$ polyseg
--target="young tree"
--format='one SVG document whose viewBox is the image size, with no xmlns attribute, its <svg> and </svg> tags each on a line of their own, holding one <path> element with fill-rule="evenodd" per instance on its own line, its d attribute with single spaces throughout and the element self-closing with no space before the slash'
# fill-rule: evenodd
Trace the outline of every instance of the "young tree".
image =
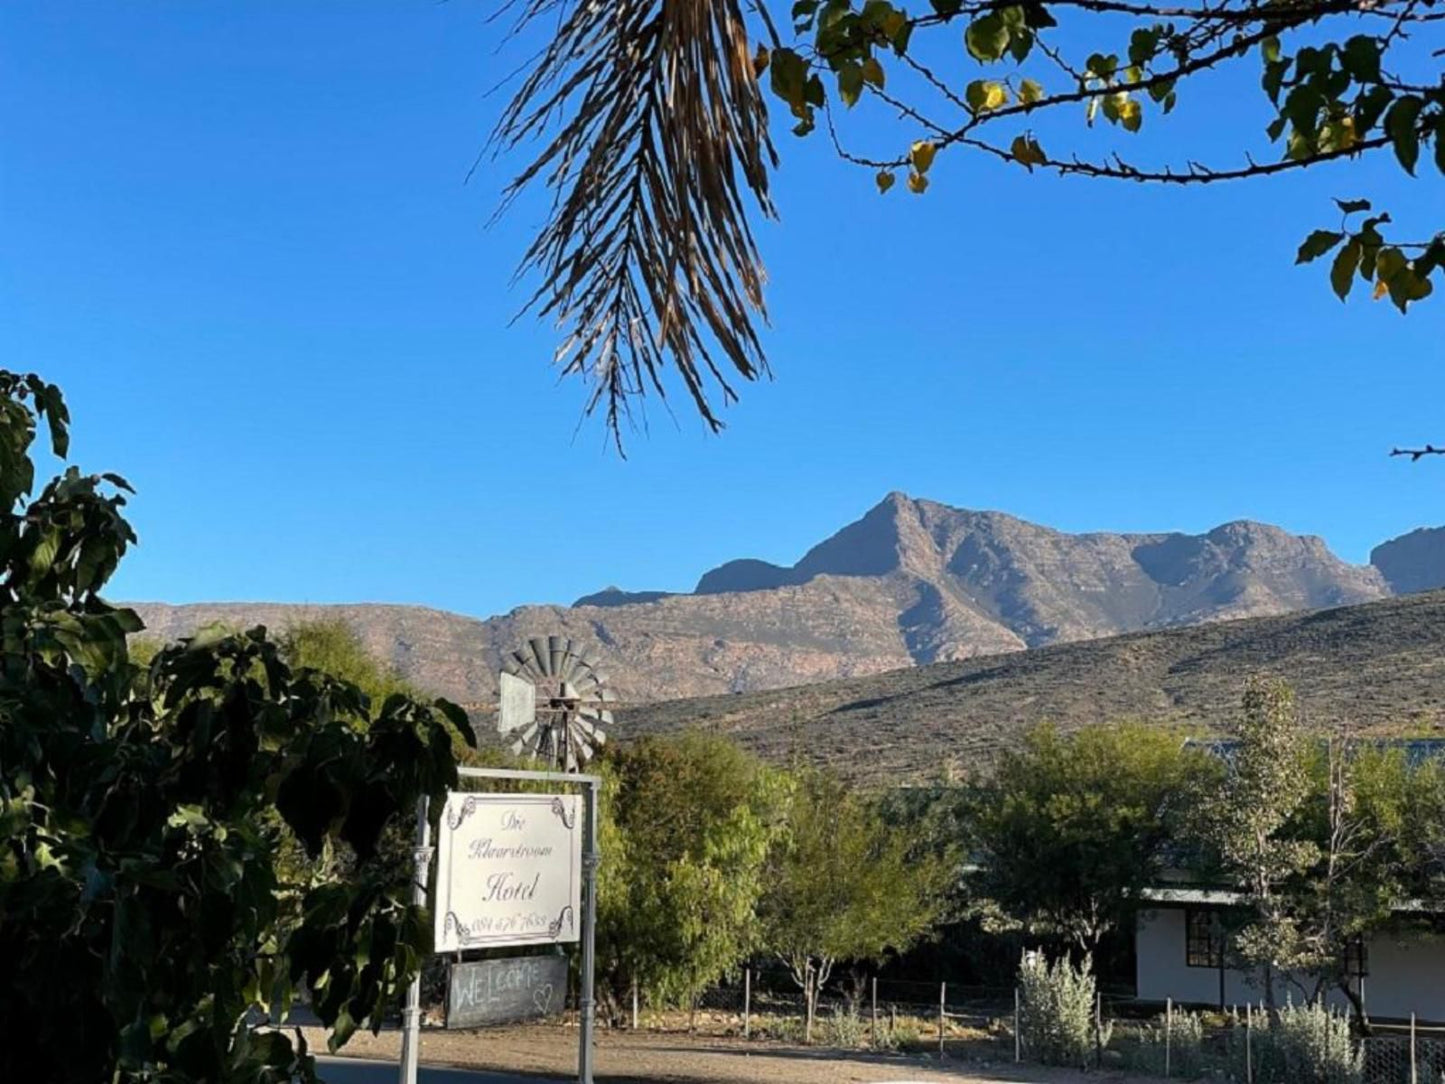
<svg viewBox="0 0 1445 1084">
<path fill-rule="evenodd" d="M 1249 915 L 1246 925 L 1236 934 L 1233 950 L 1241 963 L 1262 973 L 1265 1002 L 1272 1014 L 1277 1010 L 1277 981 L 1281 973 L 1296 970 L 1313 962 L 1290 887 L 1320 860 L 1321 848 L 1315 841 L 1290 835 L 1287 829 L 1301 811 L 1311 791 L 1302 730 L 1292 689 L 1284 682 L 1253 679 L 1246 688 L 1237 734 L 1239 742 L 1225 779 L 1215 798 L 1204 805 L 1203 827 L 1208 843 L 1217 848 L 1224 872 L 1244 894 Z"/>
<path fill-rule="evenodd" d="M 761 895 L 768 851 L 780 829 L 781 789 L 780 775 L 722 738 L 693 733 L 674 738 L 647 737 L 625 746 L 609 747 L 604 759 L 609 817 L 619 837 L 604 866 L 599 903 L 599 953 L 617 988 L 634 982 L 652 997 L 694 1006 L 699 993 L 746 957 L 757 944 L 756 906 Z"/>
<path fill-rule="evenodd" d="M 1088 728 L 1065 736 L 1046 725 L 1028 733 L 1021 748 L 1003 754 L 993 778 L 977 792 L 972 830 L 978 871 L 971 884 L 989 905 L 1031 933 L 1060 936 L 1082 951 L 1098 957 L 1100 942 L 1110 931 L 1131 928 L 1142 890 L 1157 881 L 1168 859 L 1168 844 L 1178 836 L 1183 813 L 1220 773 L 1209 757 L 1186 748 L 1179 735 L 1165 729 L 1131 724 Z"/>
<path fill-rule="evenodd" d="M 809 1037 L 819 995 L 838 961 L 878 961 L 890 950 L 903 952 L 931 931 L 941 914 L 958 870 L 954 853 L 914 849 L 910 834 L 887 823 L 877 806 L 826 771 L 800 769 L 790 803 L 786 839 L 776 850 L 767 878 L 768 890 L 762 902 L 765 945 L 786 964 L 805 996 Z"/>
<path fill-rule="evenodd" d="M 784 3 L 701 0 L 686 4 L 636 0 L 601 5 L 571 0 L 529 0 L 520 7 L 519 30 L 535 29 L 545 37 L 493 138 L 500 151 L 542 135 L 542 149 L 511 185 L 509 196 L 539 177 L 555 193 L 550 216 L 522 260 L 541 280 L 531 305 L 566 329 L 558 355 L 565 372 L 587 378 L 613 429 L 633 398 L 665 391 L 664 378 L 673 369 L 708 425 L 718 427 L 711 400 L 735 398 L 729 374 L 751 381 L 767 367 L 754 316 L 764 317 L 762 264 L 751 233 L 748 194 L 761 215 L 773 216 L 769 172 L 777 165 L 762 77 L 806 137 L 822 124 L 839 157 L 860 169 L 886 194 L 901 175 L 915 195 L 929 189 L 936 162 L 968 155 L 1016 170 L 1178 187 L 1273 177 L 1325 162 L 1392 156 L 1406 173 L 1445 172 L 1445 90 L 1440 12 L 1418 0 L 1235 0 L 1229 3 L 1091 0 L 806 0 Z M 1429 295 L 1445 261 L 1445 224 L 1424 222 L 1397 241 L 1390 218 L 1362 199 L 1338 200 L 1341 220 L 1303 240 L 1297 263 L 1332 254 L 1330 284 L 1342 299 L 1360 279 L 1401 309 Z M 1240 129 L 1187 133 L 1209 144 L 1170 162 L 1145 163 L 1124 147 L 1164 124 L 1181 96 L 1221 101 L 1257 94 L 1257 120 Z M 863 101 L 895 128 L 876 150 L 853 147 L 846 113 Z M 1219 162 L 1202 162 L 1222 142 L 1235 152 Z"/>
<path fill-rule="evenodd" d="M 122 515 L 126 483 L 115 475 L 83 476 L 72 466 L 34 497 L 33 443 L 43 417 L 56 455 L 66 455 L 68 418 L 60 392 L 36 377 L 0 372 L 0 959 L 1 1079 L 66 1082 L 315 1080 L 315 1066 L 304 1045 L 279 1032 L 255 1033 L 244 1018 L 253 1005 L 284 1015 L 295 989 L 305 986 L 335 1048 L 359 1026 L 378 1026 L 431 948 L 429 923 L 410 901 L 410 882 L 373 856 L 387 827 L 413 817 L 420 797 L 439 799 L 456 777 L 448 727 L 465 721 L 459 708 L 394 696 L 376 707 L 356 687 L 314 671 L 294 671 L 265 631 L 204 635 L 158 650 L 144 669 L 130 658 L 126 637 L 142 629 L 136 614 L 107 604 L 100 593 L 135 536 Z M 288 884 L 276 858 L 283 828 L 315 856 L 344 845 L 357 856 L 349 877 Z"/>
</svg>

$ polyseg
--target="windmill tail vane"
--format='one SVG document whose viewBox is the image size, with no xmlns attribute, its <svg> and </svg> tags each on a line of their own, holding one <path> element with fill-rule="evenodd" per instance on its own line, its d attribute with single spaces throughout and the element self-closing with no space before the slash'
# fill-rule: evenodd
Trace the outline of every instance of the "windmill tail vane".
<svg viewBox="0 0 1445 1084">
<path fill-rule="evenodd" d="M 597 658 L 570 639 L 560 636 L 532 637 L 525 646 L 508 654 L 499 677 L 498 731 L 516 755 L 528 755 L 548 762 L 562 772 L 578 772 L 607 741 L 604 727 L 613 725 L 612 710 L 617 700 L 607 685 L 607 675 L 598 669 Z"/>
</svg>

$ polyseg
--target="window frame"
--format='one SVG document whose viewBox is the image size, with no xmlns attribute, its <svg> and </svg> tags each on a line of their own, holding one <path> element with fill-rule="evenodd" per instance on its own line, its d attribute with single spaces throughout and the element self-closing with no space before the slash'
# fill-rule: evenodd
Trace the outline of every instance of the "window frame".
<svg viewBox="0 0 1445 1084">
<path fill-rule="evenodd" d="M 1218 970 L 1224 966 L 1225 937 L 1222 924 L 1217 918 L 1219 912 L 1213 908 L 1185 907 L 1184 912 L 1184 955 L 1186 968 Z M 1203 922 L 1205 926 L 1201 934 L 1195 927 L 1197 922 Z"/>
<path fill-rule="evenodd" d="M 1343 966 L 1346 979 L 1351 980 L 1369 977 L 1369 963 L 1368 948 L 1363 935 L 1356 935 L 1347 942 L 1344 951 L 1344 959 Z"/>
</svg>

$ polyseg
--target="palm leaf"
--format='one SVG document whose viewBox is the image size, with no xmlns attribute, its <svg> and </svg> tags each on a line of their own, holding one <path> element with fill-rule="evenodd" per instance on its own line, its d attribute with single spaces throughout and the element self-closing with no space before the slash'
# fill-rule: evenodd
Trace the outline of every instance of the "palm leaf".
<svg viewBox="0 0 1445 1084">
<path fill-rule="evenodd" d="M 498 154 L 535 140 L 543 147 L 506 188 L 507 202 L 538 180 L 554 193 L 549 216 L 523 256 L 519 274 L 535 273 L 542 280 L 524 309 L 553 320 L 566 335 L 554 358 L 565 373 L 579 375 L 593 387 L 585 409 L 604 407 L 608 429 L 620 440 L 620 422 L 633 402 L 652 392 L 666 398 L 665 371 L 673 368 L 709 427 L 721 428 L 710 398 L 736 399 L 729 374 L 752 380 L 767 368 L 754 319 L 765 320 L 762 264 L 749 223 L 743 187 L 765 215 L 774 216 L 767 176 L 777 159 L 768 134 L 766 109 L 749 54 L 745 23 L 737 0 L 523 0 L 518 30 L 547 17 L 550 41 L 534 58 L 492 137 Z"/>
</svg>

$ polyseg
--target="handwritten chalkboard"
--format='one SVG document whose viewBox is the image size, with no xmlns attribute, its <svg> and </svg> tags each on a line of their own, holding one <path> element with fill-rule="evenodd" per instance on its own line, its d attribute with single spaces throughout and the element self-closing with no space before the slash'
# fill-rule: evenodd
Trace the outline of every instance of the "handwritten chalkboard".
<svg viewBox="0 0 1445 1084">
<path fill-rule="evenodd" d="M 446 1028 L 472 1028 L 539 1018 L 560 1013 L 564 1006 L 567 989 L 568 965 L 565 957 L 553 955 L 505 958 L 453 964 L 450 968 L 446 1020 Z"/>
</svg>

